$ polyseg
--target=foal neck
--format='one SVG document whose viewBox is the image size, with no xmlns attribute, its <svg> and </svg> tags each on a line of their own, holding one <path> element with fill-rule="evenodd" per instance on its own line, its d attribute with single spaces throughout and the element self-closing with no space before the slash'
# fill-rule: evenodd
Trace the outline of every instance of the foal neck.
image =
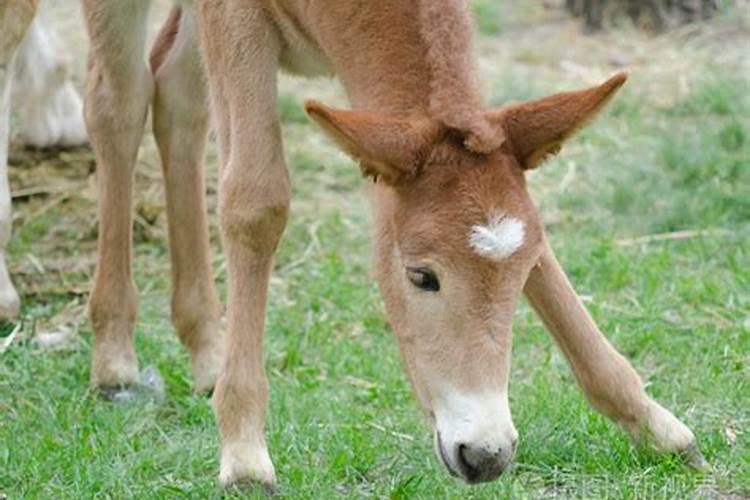
<svg viewBox="0 0 750 500">
<path fill-rule="evenodd" d="M 326 2 L 325 8 L 314 8 L 304 11 L 308 28 L 344 85 L 353 107 L 396 116 L 429 116 L 445 122 L 450 126 L 464 126 L 468 115 L 481 107 L 481 94 L 477 86 L 472 45 L 472 22 L 464 0 L 446 0 L 438 2 L 431 0 L 386 0 L 375 2 L 354 2 L 350 0 L 341 0 L 334 2 Z"/>
</svg>

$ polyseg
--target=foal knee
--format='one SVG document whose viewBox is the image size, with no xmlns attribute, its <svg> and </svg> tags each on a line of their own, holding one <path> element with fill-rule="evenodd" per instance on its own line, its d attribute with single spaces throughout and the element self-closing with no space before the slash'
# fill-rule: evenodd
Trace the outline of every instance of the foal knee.
<svg viewBox="0 0 750 500">
<path fill-rule="evenodd" d="M 287 223 L 291 196 L 289 181 L 285 169 L 275 169 L 276 177 L 272 179 L 267 178 L 256 183 L 249 179 L 239 182 L 231 178 L 225 179 L 221 205 L 221 224 L 227 243 L 238 245 L 250 252 L 256 257 L 264 259 L 272 257 L 278 245 Z"/>
<path fill-rule="evenodd" d="M 111 152 L 124 150 L 130 153 L 136 151 L 140 143 L 149 103 L 153 95 L 154 85 L 153 79 L 145 67 L 111 73 L 106 73 L 94 58 L 90 61 L 84 105 L 84 118 L 93 146 L 99 150 Z"/>
</svg>

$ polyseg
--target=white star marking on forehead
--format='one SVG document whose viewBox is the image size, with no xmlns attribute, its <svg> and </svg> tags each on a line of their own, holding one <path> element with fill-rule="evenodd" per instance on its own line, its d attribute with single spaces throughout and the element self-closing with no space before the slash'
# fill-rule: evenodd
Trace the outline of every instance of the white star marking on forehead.
<svg viewBox="0 0 750 500">
<path fill-rule="evenodd" d="M 523 222 L 515 217 L 503 214 L 498 214 L 491 218 L 488 225 L 474 225 L 471 230 L 469 237 L 469 244 L 478 255 L 495 260 L 501 260 L 510 256 L 520 248 L 524 241 L 525 232 Z"/>
</svg>

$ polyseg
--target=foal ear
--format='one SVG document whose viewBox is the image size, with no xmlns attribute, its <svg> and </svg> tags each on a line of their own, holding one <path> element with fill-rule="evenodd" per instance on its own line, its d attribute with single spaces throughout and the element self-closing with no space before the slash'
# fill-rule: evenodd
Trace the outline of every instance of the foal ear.
<svg viewBox="0 0 750 500">
<path fill-rule="evenodd" d="M 587 125 L 608 102 L 625 82 L 628 76 L 624 73 L 618 73 L 599 86 L 585 90 L 557 94 L 538 100 L 506 107 L 490 112 L 490 120 L 499 124 L 503 127 L 517 157 L 524 169 L 533 169 L 540 165 L 546 158 L 559 152 L 563 142 L 575 134 L 578 130 Z"/>
<path fill-rule="evenodd" d="M 337 145 L 342 150 L 360 163 L 363 175 L 380 178 L 387 183 L 393 185 L 417 175 L 419 167 L 439 134 L 439 125 L 434 121 L 427 119 L 414 120 L 395 118 L 374 113 L 361 111 L 337 110 L 326 106 L 316 101 L 307 101 L 304 106 L 308 114 Z"/>
</svg>

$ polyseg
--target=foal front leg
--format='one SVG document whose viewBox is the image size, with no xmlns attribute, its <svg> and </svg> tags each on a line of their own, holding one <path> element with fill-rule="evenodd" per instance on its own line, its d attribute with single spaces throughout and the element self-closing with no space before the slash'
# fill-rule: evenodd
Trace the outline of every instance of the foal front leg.
<svg viewBox="0 0 750 500">
<path fill-rule="evenodd" d="M 145 31 L 149 0 L 82 0 L 91 46 L 85 101 L 85 119 L 97 162 L 99 234 L 97 266 L 89 304 L 89 312 L 95 335 L 91 381 L 97 387 L 113 388 L 136 383 L 138 379 L 138 367 L 134 342 L 137 296 L 131 269 L 132 212 L 132 190 L 135 163 L 153 87 L 152 77 L 144 62 Z"/>
<path fill-rule="evenodd" d="M 637 441 L 651 443 L 657 451 L 684 453 L 693 465 L 702 466 L 703 459 L 698 451 L 693 433 L 680 421 L 645 393 L 641 379 L 627 360 L 619 354 L 599 330 L 575 292 L 548 244 L 536 267 L 532 269 L 524 290 L 530 303 L 540 316 L 569 362 L 578 382 L 592 406 L 605 415 L 618 423 Z"/>
<path fill-rule="evenodd" d="M 199 20 L 214 112 L 216 117 L 224 164 L 221 174 L 220 215 L 228 275 L 228 337 L 227 356 L 214 393 L 214 402 L 221 438 L 221 459 L 220 482 L 224 486 L 247 482 L 271 485 L 276 481 L 264 436 L 264 426 L 268 395 L 268 384 L 264 368 L 263 341 L 267 292 L 273 257 L 287 222 L 290 197 L 290 185 L 282 149 L 280 127 L 276 111 L 276 76 L 280 43 L 274 27 L 270 25 L 261 7 L 251 2 L 234 2 L 229 10 L 222 1 L 199 3 Z"/>
</svg>

